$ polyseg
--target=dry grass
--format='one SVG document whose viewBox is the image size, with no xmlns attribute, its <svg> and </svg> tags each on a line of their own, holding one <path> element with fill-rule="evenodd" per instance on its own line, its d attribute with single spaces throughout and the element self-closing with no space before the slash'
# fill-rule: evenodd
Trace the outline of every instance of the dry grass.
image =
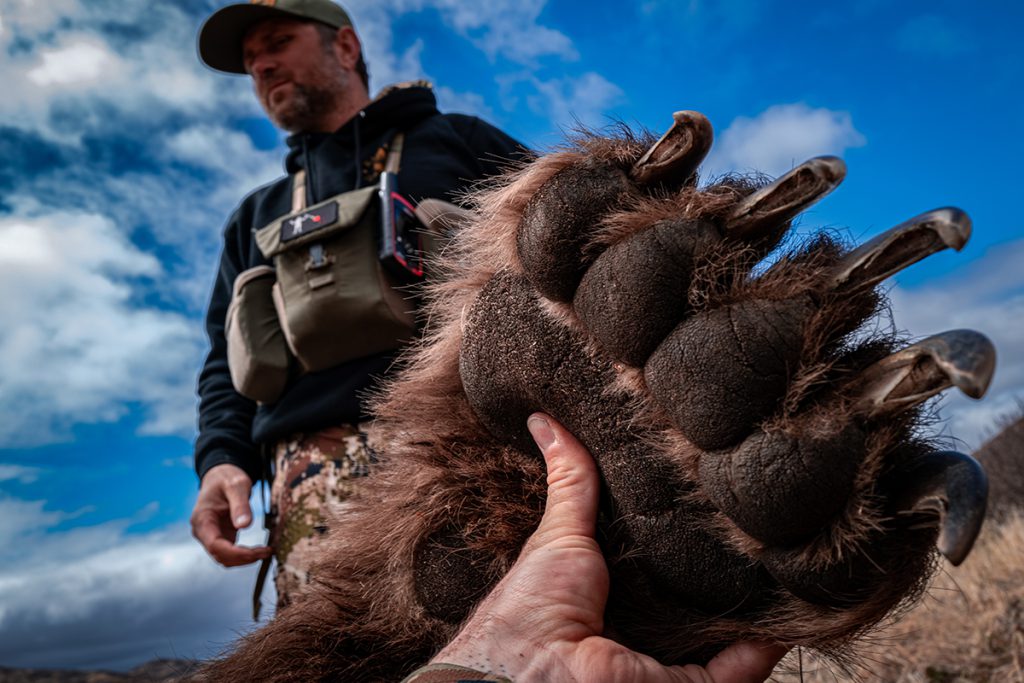
<svg viewBox="0 0 1024 683">
<path fill-rule="evenodd" d="M 836 665 L 803 653 L 802 679 L 799 670 L 799 653 L 791 653 L 771 680 L 781 683 L 842 683 L 869 681 L 908 683 L 1024 683 L 1024 510 L 1018 508 L 1000 522 L 988 522 L 973 551 L 961 567 L 946 567 L 935 580 L 921 604 L 894 623 L 887 625 L 860 644 L 854 654 L 852 671 L 843 672 Z"/>
</svg>

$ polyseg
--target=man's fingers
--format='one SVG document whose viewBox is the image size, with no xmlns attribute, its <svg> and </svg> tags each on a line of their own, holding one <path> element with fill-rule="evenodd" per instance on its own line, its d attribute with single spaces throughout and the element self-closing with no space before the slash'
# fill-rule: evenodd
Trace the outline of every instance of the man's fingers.
<svg viewBox="0 0 1024 683">
<path fill-rule="evenodd" d="M 193 535 L 204 547 L 207 551 L 212 553 L 212 548 L 217 540 L 223 540 L 232 544 L 234 535 L 232 532 L 232 538 L 227 538 L 219 523 L 217 515 L 211 511 L 206 511 L 193 515 L 192 522 Z"/>
<path fill-rule="evenodd" d="M 731 645 L 714 657 L 705 668 L 715 683 L 761 683 L 767 679 L 776 665 L 788 651 L 787 647 L 760 642 L 746 641 Z"/>
<path fill-rule="evenodd" d="M 535 544 L 544 542 L 549 536 L 579 535 L 593 538 L 595 528 L 600 482 L 596 465 L 588 450 L 567 430 L 552 418 L 537 412 L 528 418 L 528 428 L 544 455 L 548 472 L 548 495 L 544 517 L 532 540 Z"/>
<path fill-rule="evenodd" d="M 249 547 L 245 546 L 239 546 L 224 538 L 214 540 L 207 549 L 210 555 L 219 563 L 227 567 L 241 566 L 262 560 L 271 554 L 271 548 L 264 546 Z"/>
<path fill-rule="evenodd" d="M 212 468 L 204 475 L 197 500 L 191 518 L 193 534 L 215 561 L 227 567 L 249 564 L 269 556 L 272 550 L 264 546 L 250 548 L 236 545 L 237 530 L 250 526 L 253 518 L 248 498 L 252 489 L 252 481 L 240 467 L 225 463 Z"/>
<path fill-rule="evenodd" d="M 227 538 L 221 528 L 215 515 L 197 515 L 192 521 L 193 534 L 214 560 L 227 567 L 238 566 L 251 563 L 262 559 L 270 555 L 271 549 L 265 546 L 248 547 L 235 545 L 233 538 Z"/>
</svg>

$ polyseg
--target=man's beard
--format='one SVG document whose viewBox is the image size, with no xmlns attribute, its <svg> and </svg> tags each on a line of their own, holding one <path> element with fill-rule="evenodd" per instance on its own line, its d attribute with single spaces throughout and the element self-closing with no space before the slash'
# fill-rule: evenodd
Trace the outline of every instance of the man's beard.
<svg viewBox="0 0 1024 683">
<path fill-rule="evenodd" d="M 271 119 L 278 127 L 290 133 L 309 132 L 317 129 L 320 123 L 337 105 L 337 84 L 331 83 L 332 88 L 319 84 L 315 85 L 303 84 L 293 82 L 291 86 L 293 91 L 288 101 L 279 109 L 268 112 Z"/>
</svg>

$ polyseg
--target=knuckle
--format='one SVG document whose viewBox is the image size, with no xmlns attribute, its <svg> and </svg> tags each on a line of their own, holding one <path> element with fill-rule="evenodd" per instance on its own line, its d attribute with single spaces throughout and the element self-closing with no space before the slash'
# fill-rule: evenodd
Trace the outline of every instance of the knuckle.
<svg viewBox="0 0 1024 683">
<path fill-rule="evenodd" d="M 245 475 L 239 474 L 231 475 L 227 481 L 228 486 L 239 489 L 244 489 L 250 486 L 249 478 Z"/>
</svg>

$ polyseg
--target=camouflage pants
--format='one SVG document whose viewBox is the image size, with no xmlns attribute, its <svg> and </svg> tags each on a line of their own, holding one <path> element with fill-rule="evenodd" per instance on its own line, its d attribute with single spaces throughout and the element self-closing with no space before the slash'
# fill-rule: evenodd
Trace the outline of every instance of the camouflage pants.
<svg viewBox="0 0 1024 683">
<path fill-rule="evenodd" d="M 325 532 L 324 511 L 327 506 L 344 501 L 354 492 L 359 479 L 367 475 L 376 458 L 365 431 L 370 423 L 343 425 L 308 434 L 302 434 L 277 444 L 274 453 L 274 476 L 271 488 L 271 504 L 277 515 L 270 542 L 277 564 L 275 579 L 279 609 L 287 605 L 310 579 L 309 569 L 315 561 L 320 540 Z"/>
</svg>

